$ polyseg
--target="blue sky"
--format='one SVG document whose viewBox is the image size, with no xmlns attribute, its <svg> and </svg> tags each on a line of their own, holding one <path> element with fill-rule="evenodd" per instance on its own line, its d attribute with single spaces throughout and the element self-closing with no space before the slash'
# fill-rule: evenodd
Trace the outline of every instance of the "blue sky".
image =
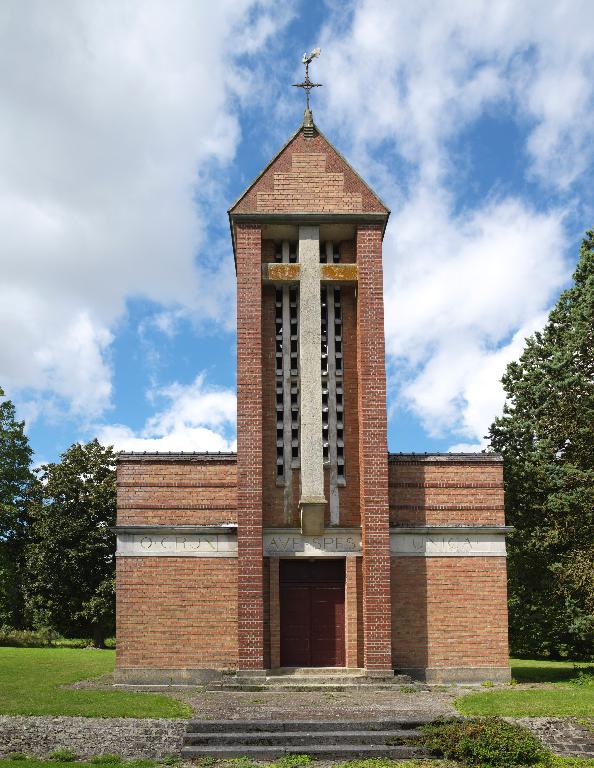
<svg viewBox="0 0 594 768">
<path fill-rule="evenodd" d="M 504 400 L 499 380 L 507 363 L 520 354 L 525 336 L 539 328 L 570 276 L 583 231 L 594 224 L 591 178 L 594 152 L 594 4 L 576 0 L 542 6 L 541 2 L 392 2 L 388 0 L 289 2 L 162 0 L 92 3 L 7 0 L 0 16 L 0 221 L 2 225 L 0 304 L 0 383 L 25 420 L 37 462 L 55 460 L 72 442 L 97 437 L 120 448 L 143 450 L 225 450 L 235 447 L 234 273 L 226 210 L 301 122 L 304 97 L 290 84 L 301 79 L 300 54 L 318 45 L 323 49 L 312 73 L 324 85 L 312 95 L 317 125 L 393 209 L 384 247 L 390 450 L 406 451 L 477 450 Z"/>
</svg>

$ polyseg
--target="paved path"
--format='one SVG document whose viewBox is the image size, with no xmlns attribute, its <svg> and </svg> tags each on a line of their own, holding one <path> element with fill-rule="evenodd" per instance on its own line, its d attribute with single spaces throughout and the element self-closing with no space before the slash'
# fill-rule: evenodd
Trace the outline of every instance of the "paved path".
<svg viewBox="0 0 594 768">
<path fill-rule="evenodd" d="M 461 693 L 450 688 L 445 691 L 418 691 L 411 688 L 411 692 L 393 690 L 338 692 L 285 692 L 277 691 L 241 692 L 207 691 L 203 693 L 183 695 L 183 699 L 191 704 L 196 719 L 276 719 L 313 720 L 320 718 L 326 720 L 339 719 L 360 720 L 389 719 L 404 715 L 412 717 L 417 715 L 437 717 L 457 714 L 451 702 Z"/>
</svg>

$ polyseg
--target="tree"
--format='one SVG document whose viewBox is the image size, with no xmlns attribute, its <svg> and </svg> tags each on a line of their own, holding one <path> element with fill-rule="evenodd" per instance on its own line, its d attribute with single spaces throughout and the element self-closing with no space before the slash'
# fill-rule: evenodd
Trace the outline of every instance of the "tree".
<svg viewBox="0 0 594 768">
<path fill-rule="evenodd" d="M 15 405 L 9 400 L 1 400 L 0 405 L 0 624 L 22 629 L 24 620 L 22 586 L 23 576 L 24 554 L 28 525 L 28 499 L 34 478 L 30 469 L 32 454 L 24 428 L 24 422 L 15 420 Z M 4 397 L 4 392 L 0 387 L 0 398 Z"/>
<path fill-rule="evenodd" d="M 115 523 L 116 513 L 115 454 L 111 447 L 102 447 L 96 439 L 86 445 L 74 444 L 61 457 L 61 462 L 44 465 L 39 472 L 41 497 L 32 509 L 31 538 L 27 553 L 28 580 L 27 585 L 27 606 L 35 627 L 52 627 L 66 636 L 91 636 L 95 645 L 102 648 L 106 636 L 113 631 L 115 611 L 114 562 L 114 536 L 110 529 Z"/>
<path fill-rule="evenodd" d="M 510 633 L 512 649 L 516 653 L 582 657 L 594 654 L 594 231 L 588 231 L 582 243 L 572 287 L 562 293 L 543 330 L 528 338 L 519 362 L 510 363 L 502 380 L 507 397 L 502 416 L 490 428 L 491 447 L 503 455 L 507 521 L 516 528 L 509 541 Z"/>
</svg>

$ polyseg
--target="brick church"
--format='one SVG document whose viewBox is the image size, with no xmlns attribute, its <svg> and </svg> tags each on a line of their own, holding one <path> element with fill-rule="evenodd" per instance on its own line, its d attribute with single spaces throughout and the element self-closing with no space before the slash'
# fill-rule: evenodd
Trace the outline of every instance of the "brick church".
<svg viewBox="0 0 594 768">
<path fill-rule="evenodd" d="M 502 459 L 492 454 L 392 454 L 388 452 L 382 266 L 382 241 L 389 214 L 387 207 L 318 129 L 308 108 L 301 126 L 229 210 L 237 283 L 237 453 L 123 453 L 118 463 L 117 580 L 117 681 L 135 683 L 192 683 L 225 679 L 235 669 L 240 676 L 265 680 L 290 668 L 333 667 L 338 674 L 390 679 L 395 671 L 431 682 L 509 680 Z"/>
</svg>

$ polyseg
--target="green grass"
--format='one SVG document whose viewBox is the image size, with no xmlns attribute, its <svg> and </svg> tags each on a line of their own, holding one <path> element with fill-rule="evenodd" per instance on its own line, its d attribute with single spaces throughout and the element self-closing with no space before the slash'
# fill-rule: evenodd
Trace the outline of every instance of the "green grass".
<svg viewBox="0 0 594 768">
<path fill-rule="evenodd" d="M 458 768 L 460 764 L 445 760 L 410 760 L 396 761 L 379 758 L 351 761 L 340 763 L 335 763 L 333 768 Z M 97 768 L 97 765 L 90 762 L 78 762 L 74 764 L 70 762 L 62 763 L 56 761 L 29 758 L 22 760 L 0 759 L 0 768 L 74 768 Z M 541 768 L 594 768 L 594 759 L 574 758 L 564 758 L 554 756 L 547 765 Z M 159 761 L 145 760 L 138 760 L 116 763 L 113 768 L 149 768 L 161 765 Z M 224 768 L 233 768 L 233 762 L 229 761 L 218 761 L 218 765 Z M 270 768 L 277 764 L 269 763 Z M 197 759 L 196 764 L 201 765 Z M 533 768 L 539 768 L 538 764 Z"/>
<path fill-rule="evenodd" d="M 562 662 L 542 660 L 531 660 L 511 659 L 512 679 L 518 683 L 532 683 L 541 685 L 530 689 L 499 688 L 488 692 L 476 692 L 455 699 L 455 706 L 463 715 L 523 717 L 594 717 L 594 678 L 579 685 L 575 684 L 583 668 L 591 668 L 591 664 L 584 662 Z"/>
<path fill-rule="evenodd" d="M 0 651 L 0 715 L 54 715 L 100 717 L 189 717 L 191 710 L 187 705 L 162 694 L 96 690 L 79 690 L 59 687 L 85 679 L 98 677 L 113 670 L 115 659 L 115 651 L 107 650 L 60 649 L 54 648 L 22 648 L 2 647 Z"/>
</svg>

